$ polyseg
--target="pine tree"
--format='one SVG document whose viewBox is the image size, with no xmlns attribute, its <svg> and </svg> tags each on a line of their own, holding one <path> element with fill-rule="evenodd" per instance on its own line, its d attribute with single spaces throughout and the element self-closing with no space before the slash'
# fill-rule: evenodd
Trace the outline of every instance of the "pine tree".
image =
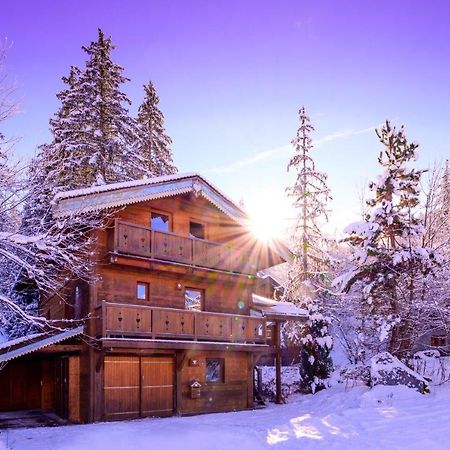
<svg viewBox="0 0 450 450">
<path fill-rule="evenodd" d="M 52 141 L 39 147 L 37 155 L 30 167 L 29 176 L 30 196 L 25 208 L 24 221 L 24 230 L 33 232 L 50 217 L 52 199 L 58 191 L 87 187 L 94 185 L 138 179 L 152 175 L 147 162 L 135 150 L 137 135 L 136 123 L 128 114 L 126 106 L 131 103 L 124 93 L 120 91 L 120 86 L 128 80 L 122 73 L 124 69 L 111 60 L 111 53 L 114 48 L 110 38 L 106 38 L 101 30 L 98 30 L 98 39 L 83 49 L 89 57 L 83 70 L 72 66 L 69 75 L 62 78 L 65 88 L 57 95 L 61 106 L 50 121 Z"/>
<path fill-rule="evenodd" d="M 130 180 L 152 175 L 146 167 L 146 163 L 133 151 L 136 138 L 136 125 L 125 107 L 132 103 L 120 89 L 121 85 L 129 80 L 123 74 L 123 68 L 112 61 L 111 54 L 114 48 L 110 38 L 106 38 L 101 30 L 98 30 L 98 39 L 86 47 L 82 47 L 88 57 L 84 70 L 72 67 L 69 76 L 62 78 L 66 88 L 57 95 L 62 105 L 50 121 L 50 125 L 53 138 L 50 143 L 41 145 L 32 169 L 32 175 L 38 174 L 36 182 L 41 182 L 40 177 L 45 177 L 47 186 L 54 193 L 60 190 L 88 187 L 93 185 Z"/>
<path fill-rule="evenodd" d="M 369 187 L 375 196 L 366 202 L 370 209 L 364 220 L 346 228 L 345 232 L 351 234 L 347 239 L 351 246 L 351 269 L 337 280 L 341 283 L 345 292 L 357 286 L 362 287 L 363 297 L 368 313 L 376 320 L 381 341 L 388 340 L 388 351 L 401 357 L 406 355 L 413 348 L 414 320 L 421 319 L 417 315 L 423 310 L 426 291 L 426 279 L 431 275 L 436 263 L 435 253 L 430 249 L 422 246 L 424 227 L 417 213 L 419 202 L 419 183 L 423 171 L 407 167 L 408 163 L 416 158 L 418 144 L 408 142 L 403 127 L 398 130 L 387 121 L 383 127 L 376 132 L 383 147 L 378 160 L 384 171 L 376 183 L 372 182 Z"/>
<path fill-rule="evenodd" d="M 310 134 L 314 129 L 303 107 L 299 111 L 300 125 L 296 136 L 292 142 L 295 152 L 288 165 L 288 172 L 291 168 L 296 171 L 296 179 L 294 185 L 287 189 L 288 194 L 293 200 L 293 205 L 298 211 L 295 228 L 292 238 L 294 249 L 294 260 L 288 273 L 288 283 L 284 293 L 284 299 L 296 303 L 309 311 L 309 319 L 302 331 L 302 355 L 301 374 L 304 389 L 314 392 L 326 387 L 326 381 L 330 374 L 332 366 L 330 355 L 332 344 L 332 339 L 329 335 L 329 319 L 323 315 L 326 292 L 325 286 L 327 275 L 327 268 L 328 260 L 324 247 L 325 240 L 321 230 L 322 223 L 328 219 L 327 203 L 331 197 L 326 181 L 328 176 L 316 170 L 315 163 L 309 152 L 313 149 L 313 142 Z"/>
<path fill-rule="evenodd" d="M 173 156 L 171 146 L 172 141 L 165 131 L 164 124 L 164 116 L 158 106 L 160 100 L 151 81 L 146 85 L 144 85 L 145 97 L 138 111 L 137 121 L 138 133 L 137 152 L 146 163 L 150 172 L 155 176 L 169 175 L 178 172 L 173 163 Z"/>
</svg>

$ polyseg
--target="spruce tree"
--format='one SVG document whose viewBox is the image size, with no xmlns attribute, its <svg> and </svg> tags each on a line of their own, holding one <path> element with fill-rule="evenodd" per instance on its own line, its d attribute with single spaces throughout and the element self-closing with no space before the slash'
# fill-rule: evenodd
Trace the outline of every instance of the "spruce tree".
<svg viewBox="0 0 450 450">
<path fill-rule="evenodd" d="M 351 268 L 339 278 L 338 282 L 342 283 L 345 293 L 354 287 L 362 288 L 364 302 L 368 313 L 372 316 L 377 324 L 380 340 L 387 342 L 387 350 L 400 357 L 406 357 L 413 347 L 413 338 L 416 320 L 425 320 L 420 317 L 424 307 L 427 279 L 437 265 L 434 251 L 423 246 L 424 226 L 417 212 L 420 190 L 419 182 L 423 171 L 407 167 L 408 163 L 415 160 L 418 145 L 407 140 L 403 126 L 398 130 L 387 121 L 383 127 L 376 132 L 383 147 L 378 159 L 383 171 L 376 182 L 370 183 L 369 187 L 374 197 L 366 201 L 369 209 L 364 221 L 352 224 L 344 231 L 350 235 L 347 239 L 351 246 Z"/>
<path fill-rule="evenodd" d="M 57 96 L 61 103 L 60 107 L 50 122 L 52 141 L 41 146 L 33 165 L 31 175 L 38 174 L 37 180 L 32 180 L 40 183 L 39 177 L 45 177 L 45 183 L 53 193 L 62 190 L 87 187 L 94 185 L 131 180 L 151 175 L 144 162 L 134 151 L 136 136 L 136 122 L 129 116 L 126 106 L 132 103 L 119 88 L 129 80 L 123 74 L 123 68 L 112 61 L 111 54 L 114 48 L 110 38 L 105 37 L 102 30 L 98 30 L 98 39 L 86 47 L 82 47 L 88 57 L 84 70 L 72 67 L 69 76 L 62 79 L 66 87 Z"/>
<path fill-rule="evenodd" d="M 326 182 L 328 176 L 316 170 L 315 163 L 310 153 L 313 148 L 313 142 L 310 134 L 314 129 L 303 107 L 299 111 L 300 126 L 292 143 L 295 153 L 288 165 L 288 170 L 296 170 L 296 179 L 294 185 L 287 189 L 287 193 L 293 200 L 293 205 L 298 211 L 292 240 L 294 249 L 294 259 L 288 274 L 288 282 L 284 295 L 284 299 L 295 303 L 308 310 L 309 318 L 301 333 L 302 351 L 301 358 L 302 362 L 300 367 L 303 386 L 306 391 L 313 392 L 326 387 L 326 381 L 330 374 L 332 367 L 330 353 L 332 346 L 332 340 L 329 328 L 330 320 L 323 315 L 325 299 L 327 293 L 326 286 L 328 259 L 324 246 L 325 240 L 320 227 L 328 220 L 327 203 L 330 199 L 330 192 Z"/>
<path fill-rule="evenodd" d="M 173 156 L 171 148 L 171 138 L 166 134 L 164 126 L 164 116 L 158 106 L 160 100 L 151 81 L 146 85 L 144 85 L 145 97 L 138 111 L 137 122 L 138 133 L 137 152 L 148 168 L 151 173 L 155 176 L 169 175 L 178 172 L 173 162 Z"/>
<path fill-rule="evenodd" d="M 131 105 L 130 101 L 124 93 L 120 91 L 120 86 L 130 80 L 123 75 L 123 68 L 112 61 L 111 53 L 114 48 L 110 38 L 106 38 L 99 28 L 98 33 L 98 40 L 93 42 L 87 47 L 82 47 L 88 56 L 85 69 L 80 72 L 75 88 L 71 92 L 71 99 L 77 102 L 79 106 L 72 113 L 73 124 L 78 140 L 69 142 L 75 152 L 81 154 L 82 159 L 80 163 L 82 167 L 83 185 L 88 186 L 136 179 L 148 174 L 143 162 L 135 154 L 133 149 L 136 133 L 134 120 L 129 117 L 126 105 Z"/>
</svg>

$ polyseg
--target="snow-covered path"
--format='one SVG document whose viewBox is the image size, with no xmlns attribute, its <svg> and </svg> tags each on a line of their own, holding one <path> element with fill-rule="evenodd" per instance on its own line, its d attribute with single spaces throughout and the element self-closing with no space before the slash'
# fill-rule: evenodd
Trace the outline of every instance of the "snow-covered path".
<svg viewBox="0 0 450 450">
<path fill-rule="evenodd" d="M 43 428 L 11 430 L 0 435 L 0 449 L 25 450 L 133 450 L 153 449 L 158 450 L 193 449 L 197 450 L 294 449 L 378 449 L 412 449 L 429 450 L 450 448 L 450 387 L 441 388 L 429 395 L 423 396 L 405 388 L 378 387 L 371 391 L 363 387 L 354 388 L 346 391 L 340 386 L 313 396 L 297 396 L 289 405 L 273 405 L 263 410 L 180 418 L 154 419 L 53 428 Z"/>
</svg>

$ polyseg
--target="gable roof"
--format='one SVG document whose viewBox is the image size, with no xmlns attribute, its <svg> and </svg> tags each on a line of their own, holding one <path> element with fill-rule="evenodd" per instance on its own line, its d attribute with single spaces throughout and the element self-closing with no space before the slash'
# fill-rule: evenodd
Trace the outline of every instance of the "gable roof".
<svg viewBox="0 0 450 450">
<path fill-rule="evenodd" d="M 50 345 L 58 343 L 62 341 L 82 334 L 83 332 L 83 326 L 81 326 L 76 328 L 67 330 L 50 336 L 46 333 L 35 334 L 5 342 L 0 345 L 0 363 L 8 361 L 41 349 Z"/>
<path fill-rule="evenodd" d="M 211 183 L 197 173 L 184 173 L 127 182 L 115 183 L 99 186 L 62 192 L 56 195 L 54 199 L 53 213 L 55 217 L 65 217 L 75 214 L 85 213 L 123 206 L 161 198 L 165 198 L 187 193 L 193 193 L 204 198 L 228 216 L 241 224 L 249 220 L 247 214 L 234 202 Z"/>
</svg>

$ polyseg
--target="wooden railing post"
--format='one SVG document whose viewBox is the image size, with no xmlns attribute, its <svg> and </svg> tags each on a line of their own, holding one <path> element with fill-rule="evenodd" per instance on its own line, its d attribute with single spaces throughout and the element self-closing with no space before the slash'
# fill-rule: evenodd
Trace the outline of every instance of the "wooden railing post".
<svg viewBox="0 0 450 450">
<path fill-rule="evenodd" d="M 119 220 L 120 219 L 116 218 L 114 220 L 114 252 L 118 252 L 119 248 Z"/>
<path fill-rule="evenodd" d="M 102 337 L 105 337 L 106 335 L 106 326 L 107 322 L 106 309 L 106 303 L 103 299 L 101 306 L 101 312 L 102 330 Z"/>
<path fill-rule="evenodd" d="M 154 258 L 154 254 L 155 240 L 155 234 L 154 230 L 151 230 L 150 248 L 150 252 L 151 258 Z"/>
<path fill-rule="evenodd" d="M 150 319 L 151 327 L 151 333 L 152 339 L 154 339 L 156 338 L 156 334 L 155 317 L 154 310 L 151 309 L 151 321 Z"/>
</svg>

